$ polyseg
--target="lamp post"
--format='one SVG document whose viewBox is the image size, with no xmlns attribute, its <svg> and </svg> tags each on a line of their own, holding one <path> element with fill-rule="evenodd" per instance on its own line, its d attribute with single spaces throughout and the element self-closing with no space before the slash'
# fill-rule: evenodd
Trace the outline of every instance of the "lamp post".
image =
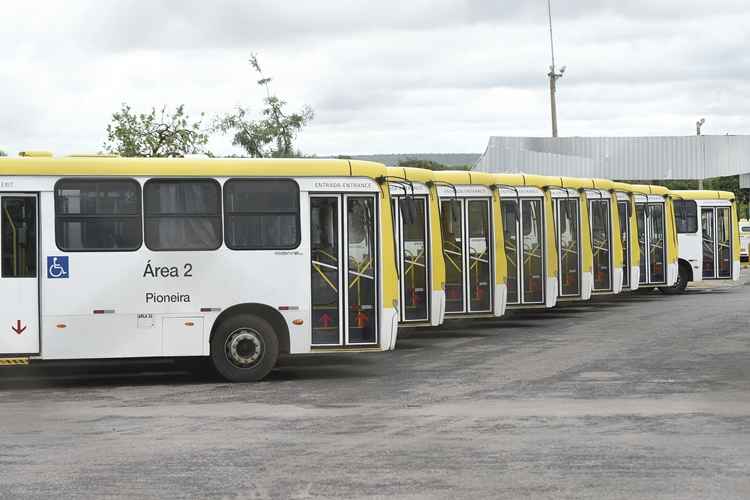
<svg viewBox="0 0 750 500">
<path fill-rule="evenodd" d="M 702 118 L 696 122 L 696 134 L 697 136 L 701 136 L 701 128 L 705 123 L 705 118 Z M 701 177 L 698 182 L 698 189 L 703 189 L 703 180 Z"/>
<path fill-rule="evenodd" d="M 563 76 L 566 66 L 561 66 L 559 73 L 555 70 L 555 60 L 551 10 L 551 0 L 547 0 L 548 6 L 548 15 L 551 53 L 551 64 L 549 67 L 549 72 L 547 75 L 549 78 L 551 111 L 552 133 L 552 137 L 558 137 L 556 101 L 556 81 Z"/>
<path fill-rule="evenodd" d="M 556 81 L 563 76 L 566 66 L 562 66 L 559 73 L 555 72 L 554 64 L 550 66 L 550 70 L 547 76 L 549 77 L 550 93 L 551 111 L 552 133 L 552 137 L 558 137 L 556 101 Z"/>
</svg>

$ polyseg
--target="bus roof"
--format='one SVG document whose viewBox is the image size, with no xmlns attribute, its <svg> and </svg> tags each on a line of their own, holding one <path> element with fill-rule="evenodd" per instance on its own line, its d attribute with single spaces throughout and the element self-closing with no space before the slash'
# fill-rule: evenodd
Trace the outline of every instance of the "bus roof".
<svg viewBox="0 0 750 500">
<path fill-rule="evenodd" d="M 455 185 L 478 185 L 491 186 L 495 184 L 494 175 L 492 174 L 481 172 L 459 171 L 434 171 L 434 180 L 445 182 Z"/>
<path fill-rule="evenodd" d="M 633 192 L 645 194 L 658 195 L 667 196 L 671 193 L 669 189 L 663 186 L 655 185 L 631 184 L 631 186 L 634 190 Z"/>
<path fill-rule="evenodd" d="M 495 182 L 502 185 L 515 186 L 524 186 L 540 188 L 557 187 L 573 187 L 571 186 L 564 186 L 561 177 L 519 173 L 517 174 L 495 174 L 494 176 Z"/>
<path fill-rule="evenodd" d="M 435 173 L 431 170 L 412 167 L 396 167 L 388 166 L 387 171 L 389 176 L 399 177 L 404 178 L 410 181 L 418 182 L 426 184 L 427 182 L 435 180 Z"/>
<path fill-rule="evenodd" d="M 387 175 L 387 167 L 378 163 L 355 160 L 323 159 L 247 159 L 143 158 L 132 158 L 98 156 L 94 157 L 0 157 L 0 175 L 11 176 L 163 176 L 191 177 L 202 176 L 224 177 L 237 176 L 296 176 L 300 177 L 319 176 L 368 177 L 374 179 Z"/>
<path fill-rule="evenodd" d="M 689 200 L 735 200 L 736 195 L 732 192 L 724 191 L 702 190 L 672 190 L 670 192 L 673 197 L 678 199 Z"/>
</svg>

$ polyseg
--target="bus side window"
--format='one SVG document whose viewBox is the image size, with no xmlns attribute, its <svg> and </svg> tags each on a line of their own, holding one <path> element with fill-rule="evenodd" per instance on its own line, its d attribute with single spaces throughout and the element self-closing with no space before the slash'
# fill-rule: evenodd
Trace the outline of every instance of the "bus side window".
<svg viewBox="0 0 750 500">
<path fill-rule="evenodd" d="M 55 186 L 56 244 L 61 251 L 135 251 L 142 245 L 141 194 L 140 184 L 133 179 L 70 179 L 59 180 Z"/>
<path fill-rule="evenodd" d="M 277 250 L 298 248 L 301 239 L 300 222 L 299 187 L 292 179 L 229 179 L 224 186 L 225 236 L 226 247 L 235 250 Z"/>
<path fill-rule="evenodd" d="M 675 214 L 675 219 L 678 233 L 696 233 L 698 229 L 698 224 L 697 205 L 695 200 L 674 200 Z"/>
<path fill-rule="evenodd" d="M 154 251 L 214 250 L 221 246 L 221 186 L 213 179 L 152 179 L 146 182 L 144 190 L 145 234 L 147 247 Z"/>
</svg>

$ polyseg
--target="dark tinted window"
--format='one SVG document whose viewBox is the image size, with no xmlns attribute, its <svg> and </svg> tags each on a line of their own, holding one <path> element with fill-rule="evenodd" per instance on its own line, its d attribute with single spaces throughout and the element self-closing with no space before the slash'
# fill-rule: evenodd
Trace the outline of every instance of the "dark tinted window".
<svg viewBox="0 0 750 500">
<path fill-rule="evenodd" d="M 129 179 L 63 179 L 58 182 L 55 189 L 56 223 L 56 236 L 57 246 L 63 251 L 125 251 L 138 249 L 142 242 L 141 207 L 140 186 L 136 181 Z"/>
<path fill-rule="evenodd" d="M 300 243 L 299 212 L 299 192 L 297 184 L 290 180 L 250 179 L 234 179 L 226 182 L 224 188 L 225 232 L 225 239 L 227 247 L 237 250 L 295 249 Z M 357 239 L 358 235 L 350 235 L 350 239 Z"/>
<path fill-rule="evenodd" d="M 158 251 L 173 250 L 213 250 L 221 246 L 221 225 L 220 186 L 216 181 L 208 179 L 155 179 L 147 182 L 144 189 L 145 233 L 146 244 L 149 249 Z"/>
<path fill-rule="evenodd" d="M 2 251 L 0 260 L 3 278 L 13 277 L 17 278 L 28 277 L 36 277 L 37 251 L 36 197 L 26 196 L 3 196 L 0 206 L 0 247 Z"/>
<path fill-rule="evenodd" d="M 698 229 L 697 203 L 693 200 L 675 200 L 674 203 L 676 224 L 678 233 L 695 233 Z"/>
</svg>

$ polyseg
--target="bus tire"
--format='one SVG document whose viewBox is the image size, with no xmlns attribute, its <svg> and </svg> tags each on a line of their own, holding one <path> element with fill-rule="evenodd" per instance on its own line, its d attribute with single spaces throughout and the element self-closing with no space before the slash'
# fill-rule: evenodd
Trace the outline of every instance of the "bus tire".
<svg viewBox="0 0 750 500">
<path fill-rule="evenodd" d="M 220 324 L 215 331 L 210 344 L 212 362 L 217 371 L 226 379 L 232 382 L 252 382 L 261 380 L 266 377 L 276 364 L 279 356 L 279 344 L 277 336 L 269 322 L 262 318 L 251 314 L 238 314 L 229 317 Z"/>
<path fill-rule="evenodd" d="M 676 281 L 674 285 L 670 287 L 659 287 L 659 290 L 663 293 L 667 295 L 672 295 L 684 293 L 685 289 L 687 288 L 689 277 L 689 271 L 686 265 L 680 263 L 678 270 L 678 275 Z"/>
</svg>

